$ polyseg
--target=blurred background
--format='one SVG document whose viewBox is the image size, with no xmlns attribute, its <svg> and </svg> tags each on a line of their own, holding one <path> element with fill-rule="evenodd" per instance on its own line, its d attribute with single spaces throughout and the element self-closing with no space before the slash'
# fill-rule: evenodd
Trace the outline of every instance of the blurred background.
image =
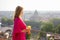
<svg viewBox="0 0 60 40">
<path fill-rule="evenodd" d="M 14 25 L 13 19 L 14 13 L 16 6 L 22 6 L 24 8 L 24 12 L 23 19 L 27 26 L 31 26 L 32 30 L 31 29 L 31 34 L 29 35 L 27 35 L 27 40 L 60 40 L 60 0 L 0 0 L 0 40 L 11 40 L 12 36 L 13 25 Z"/>
</svg>

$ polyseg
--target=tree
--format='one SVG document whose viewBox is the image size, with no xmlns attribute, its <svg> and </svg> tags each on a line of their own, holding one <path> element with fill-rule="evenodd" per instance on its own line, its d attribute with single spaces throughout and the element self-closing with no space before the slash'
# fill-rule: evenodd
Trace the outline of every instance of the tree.
<svg viewBox="0 0 60 40">
<path fill-rule="evenodd" d="M 13 25 L 11 24 L 13 24 L 13 20 L 6 17 L 3 17 L 1 23 L 2 21 L 3 26 Z"/>
<path fill-rule="evenodd" d="M 6 26 L 8 18 L 7 20 L 7 17 L 2 17 L 1 21 L 2 23 L 2 25 Z"/>
<path fill-rule="evenodd" d="M 46 32 L 42 31 L 39 32 L 39 36 L 38 40 L 41 40 L 42 38 L 46 38 Z"/>
<path fill-rule="evenodd" d="M 52 20 L 53 25 L 54 23 L 54 27 L 57 27 L 60 23 L 60 19 L 59 18 L 55 18 L 53 19 Z"/>
<path fill-rule="evenodd" d="M 13 24 L 13 20 L 12 19 L 8 19 L 7 21 L 7 25 L 12 25 Z"/>
<path fill-rule="evenodd" d="M 46 23 L 42 23 L 41 30 L 47 32 L 52 32 L 54 27 L 53 23 L 47 22 Z"/>
<path fill-rule="evenodd" d="M 60 34 L 60 24 L 56 27 L 55 32 Z"/>
<path fill-rule="evenodd" d="M 53 33 L 59 33 L 59 31 L 60 19 L 58 18 L 54 18 L 49 21 L 52 22 L 54 26 L 53 31 Z"/>
</svg>

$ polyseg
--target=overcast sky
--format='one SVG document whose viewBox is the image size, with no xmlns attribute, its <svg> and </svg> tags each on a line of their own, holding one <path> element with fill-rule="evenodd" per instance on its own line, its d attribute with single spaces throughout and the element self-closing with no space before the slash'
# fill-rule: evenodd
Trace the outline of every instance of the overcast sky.
<svg viewBox="0 0 60 40">
<path fill-rule="evenodd" d="M 37 10 L 35 9 L 42 11 L 60 11 L 60 0 L 0 0 L 0 11 L 14 11 L 16 7 L 17 6 L 19 6 L 17 5 L 24 7 L 24 10 Z"/>
</svg>

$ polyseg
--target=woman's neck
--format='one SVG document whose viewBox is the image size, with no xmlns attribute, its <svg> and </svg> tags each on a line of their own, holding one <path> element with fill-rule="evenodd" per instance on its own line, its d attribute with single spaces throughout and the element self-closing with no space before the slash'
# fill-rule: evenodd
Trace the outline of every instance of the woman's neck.
<svg viewBox="0 0 60 40">
<path fill-rule="evenodd" d="M 23 19 L 22 18 L 21 15 L 19 18 Z"/>
</svg>

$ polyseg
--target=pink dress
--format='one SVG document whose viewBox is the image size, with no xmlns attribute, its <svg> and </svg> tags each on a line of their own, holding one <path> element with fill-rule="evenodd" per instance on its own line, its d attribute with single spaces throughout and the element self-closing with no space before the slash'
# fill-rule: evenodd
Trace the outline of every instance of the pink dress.
<svg viewBox="0 0 60 40">
<path fill-rule="evenodd" d="M 26 29 L 26 25 L 22 20 L 21 18 L 15 18 L 14 21 L 14 26 L 12 36 L 12 40 L 26 40 L 26 33 L 21 31 L 25 29 Z"/>
</svg>

